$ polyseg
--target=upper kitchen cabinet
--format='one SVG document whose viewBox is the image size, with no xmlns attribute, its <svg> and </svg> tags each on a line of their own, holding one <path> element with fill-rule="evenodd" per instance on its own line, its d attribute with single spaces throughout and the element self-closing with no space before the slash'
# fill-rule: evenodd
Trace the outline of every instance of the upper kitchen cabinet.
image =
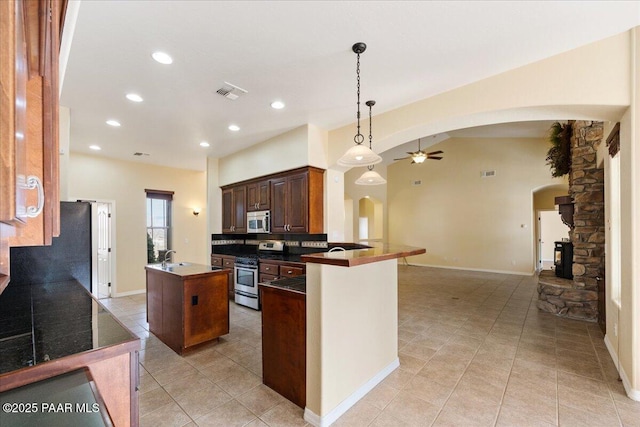
<svg viewBox="0 0 640 427">
<path fill-rule="evenodd" d="M 223 188 L 222 194 L 222 229 L 223 233 L 247 233 L 246 219 L 247 205 L 246 196 L 246 185 Z"/>
<path fill-rule="evenodd" d="M 0 112 L 0 221 L 16 228 L 9 240 L 9 245 L 16 246 L 51 244 L 52 237 L 59 235 L 58 146 L 58 62 L 61 26 L 66 0 L 21 1 L 0 1 Z"/>
<path fill-rule="evenodd" d="M 270 184 L 269 180 L 261 181 L 247 184 L 247 211 L 255 211 L 270 210 Z"/>
<path fill-rule="evenodd" d="M 323 191 L 324 171 L 313 167 L 303 168 L 271 179 L 271 231 L 277 233 L 323 233 Z"/>
</svg>

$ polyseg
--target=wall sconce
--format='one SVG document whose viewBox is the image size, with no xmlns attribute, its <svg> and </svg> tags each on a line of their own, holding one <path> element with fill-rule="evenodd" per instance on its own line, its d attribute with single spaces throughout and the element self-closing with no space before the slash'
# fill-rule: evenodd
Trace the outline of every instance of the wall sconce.
<svg viewBox="0 0 640 427">
<path fill-rule="evenodd" d="M 194 208 L 193 210 L 193 214 L 194 216 L 198 216 L 200 212 L 200 208 Z"/>
</svg>

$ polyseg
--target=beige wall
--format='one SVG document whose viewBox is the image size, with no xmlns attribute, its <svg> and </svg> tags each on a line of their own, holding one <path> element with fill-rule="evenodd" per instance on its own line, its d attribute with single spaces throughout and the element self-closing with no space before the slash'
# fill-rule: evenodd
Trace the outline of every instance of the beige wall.
<svg viewBox="0 0 640 427">
<path fill-rule="evenodd" d="M 487 139 L 453 138 L 436 145 L 433 149 L 444 150 L 444 159 L 440 161 L 428 161 L 421 165 L 409 165 L 398 161 L 388 167 L 388 207 L 389 238 L 390 242 L 426 248 L 426 254 L 415 257 L 413 262 L 417 264 L 530 274 L 535 269 L 535 236 L 533 206 L 533 191 L 542 186 L 554 184 L 561 180 L 552 178 L 545 160 L 548 142 L 538 139 Z M 481 178 L 481 171 L 496 170 L 496 177 Z M 416 181 L 421 181 L 421 185 L 412 185 Z"/>
<path fill-rule="evenodd" d="M 368 197 L 382 207 L 382 212 L 376 214 L 381 228 L 374 232 L 379 239 L 388 240 L 387 229 L 387 211 L 387 184 L 374 186 L 358 185 L 354 183 L 366 170 L 366 168 L 352 168 L 344 174 L 344 194 L 352 205 L 350 207 L 352 214 L 350 229 L 354 240 L 361 240 L 359 233 L 359 217 L 364 216 L 360 211 L 360 200 Z M 383 164 L 379 164 L 373 169 L 387 180 L 387 169 Z M 328 194 L 327 197 L 332 197 Z"/>
<path fill-rule="evenodd" d="M 319 416 L 325 417 L 398 358 L 397 341 L 397 261 L 393 259 L 380 262 L 366 264 L 350 268 L 311 263 L 307 263 L 307 409 Z"/>
<path fill-rule="evenodd" d="M 206 174 L 203 172 L 171 168 L 109 159 L 102 157 L 72 153 L 69 162 L 68 179 L 69 195 L 74 198 L 115 201 L 115 259 L 116 263 L 115 288 L 117 295 L 141 292 L 145 291 L 146 237 L 146 200 L 145 189 L 150 189 L 174 191 L 172 219 L 173 223 L 173 249 L 177 251 L 173 260 L 209 264 L 210 245 L 207 235 Z M 194 207 L 200 207 L 201 213 L 196 217 L 192 212 Z"/>
<path fill-rule="evenodd" d="M 327 168 L 327 132 L 312 125 L 303 125 L 261 143 L 219 159 L 219 165 L 217 170 L 219 185 L 223 186 L 249 179 L 309 165 L 325 169 Z"/>
<path fill-rule="evenodd" d="M 545 187 L 534 192 L 534 210 L 557 210 L 557 206 L 555 204 L 555 198 L 557 197 L 569 195 L 568 180 L 568 175 L 566 175 L 560 179 L 564 182 L 561 184 L 555 184 L 548 187 Z"/>
</svg>

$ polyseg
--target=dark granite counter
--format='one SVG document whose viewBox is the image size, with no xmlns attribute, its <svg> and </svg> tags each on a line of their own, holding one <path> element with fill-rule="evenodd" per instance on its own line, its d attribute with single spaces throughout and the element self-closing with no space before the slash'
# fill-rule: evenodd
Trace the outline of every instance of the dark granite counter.
<svg viewBox="0 0 640 427">
<path fill-rule="evenodd" d="M 183 277 L 204 275 L 221 273 L 228 274 L 229 270 L 224 269 L 220 267 L 211 267 L 213 266 L 186 262 L 182 262 L 180 263 L 168 263 L 165 268 L 160 264 L 148 264 L 145 269 L 164 272 Z"/>
<path fill-rule="evenodd" d="M 298 293 L 306 294 L 306 275 L 301 275 L 295 277 L 279 279 L 264 283 L 260 283 L 259 286 L 281 289 Z"/>
<path fill-rule="evenodd" d="M 75 280 L 43 284 L 25 285 L 10 284 L 0 296 L 0 375 L 4 374 L 24 368 L 32 367 L 69 356 L 139 340 L 96 300 L 88 292 L 79 282 Z"/>
</svg>

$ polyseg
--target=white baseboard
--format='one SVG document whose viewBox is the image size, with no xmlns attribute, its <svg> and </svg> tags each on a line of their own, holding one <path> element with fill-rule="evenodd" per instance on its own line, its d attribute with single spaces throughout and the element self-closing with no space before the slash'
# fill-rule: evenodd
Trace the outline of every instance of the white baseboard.
<svg viewBox="0 0 640 427">
<path fill-rule="evenodd" d="M 123 292 L 118 292 L 111 296 L 114 297 L 122 297 L 134 295 L 142 294 L 146 293 L 146 290 L 144 289 L 140 290 L 138 290 Z"/>
<path fill-rule="evenodd" d="M 399 358 L 396 359 L 380 371 L 362 386 L 353 393 L 327 414 L 323 416 L 319 416 L 308 408 L 305 408 L 304 415 L 304 420 L 316 427 L 328 427 L 333 423 L 348 410 L 399 366 Z"/>
<path fill-rule="evenodd" d="M 616 350 L 613 346 L 609 338 L 609 335 L 607 334 L 604 339 L 605 345 L 618 371 L 619 375 L 621 379 L 626 393 L 629 398 L 636 401 L 640 401 L 640 390 L 634 389 L 631 386 L 629 379 L 624 370 L 619 364 L 619 360 L 618 355 Z"/>
<path fill-rule="evenodd" d="M 457 270 L 472 271 L 492 273 L 504 274 L 526 276 L 532 276 L 536 273 L 535 271 L 527 272 L 519 272 L 504 270 L 481 269 L 477 268 L 470 268 L 454 266 L 448 266 L 428 264 L 414 263 L 409 264 L 413 266 L 417 266 L 437 268 Z M 399 261 L 399 265 L 403 265 L 401 259 L 400 257 Z"/>
</svg>

